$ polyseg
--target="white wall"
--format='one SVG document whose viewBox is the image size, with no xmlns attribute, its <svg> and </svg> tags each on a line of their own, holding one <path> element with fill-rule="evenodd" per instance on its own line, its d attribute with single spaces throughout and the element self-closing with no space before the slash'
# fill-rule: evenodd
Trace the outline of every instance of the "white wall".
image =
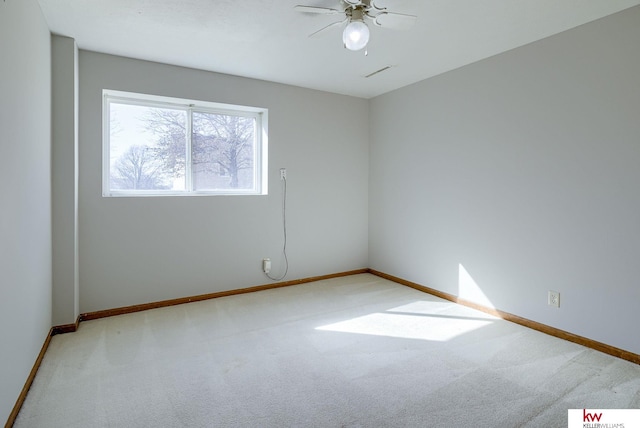
<svg viewBox="0 0 640 428">
<path fill-rule="evenodd" d="M 106 55 L 80 50 L 79 187 L 80 311 L 85 312 L 270 283 L 261 270 L 261 258 L 271 257 L 276 275 L 281 262 L 281 186 L 278 169 L 285 166 L 288 171 L 288 248 L 290 268 L 287 280 L 368 267 L 368 194 L 368 108 L 366 100 L 248 79 Z M 103 88 L 269 108 L 269 196 L 245 196 L 126 198 L 102 198 L 101 193 L 101 93 Z"/>
<path fill-rule="evenodd" d="M 0 253 L 0 323 L 3 327 L 0 336 L 0 421 L 6 421 L 22 389 L 51 326 L 51 227 L 50 148 L 51 80 L 50 35 L 36 0 L 0 1 Z"/>
<path fill-rule="evenodd" d="M 637 313 L 640 300 L 640 99 L 640 50 L 640 6 L 558 35 L 375 98 L 371 101 L 370 264 L 372 268 L 640 354 Z M 547 290 L 561 292 L 561 309 L 547 307 Z M 477 284 L 475 291 L 469 277 Z"/>
</svg>

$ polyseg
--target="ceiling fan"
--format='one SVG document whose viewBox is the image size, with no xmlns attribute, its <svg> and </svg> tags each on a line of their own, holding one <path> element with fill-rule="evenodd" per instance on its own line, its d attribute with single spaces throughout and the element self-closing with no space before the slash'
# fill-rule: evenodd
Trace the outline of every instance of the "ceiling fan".
<svg viewBox="0 0 640 428">
<path fill-rule="evenodd" d="M 342 8 L 338 9 L 303 5 L 298 5 L 293 8 L 299 12 L 316 14 L 331 15 L 343 15 L 344 19 L 330 24 L 320 29 L 309 35 L 309 37 L 313 37 L 325 32 L 326 30 L 346 24 L 343 33 L 343 43 L 346 48 L 350 50 L 356 51 L 360 50 L 366 46 L 369 40 L 370 32 L 366 22 L 369 21 L 374 25 L 386 28 L 399 29 L 407 29 L 411 27 L 417 18 L 415 15 L 397 13 L 388 11 L 386 7 L 380 7 L 375 4 L 374 0 L 341 0 Z"/>
</svg>

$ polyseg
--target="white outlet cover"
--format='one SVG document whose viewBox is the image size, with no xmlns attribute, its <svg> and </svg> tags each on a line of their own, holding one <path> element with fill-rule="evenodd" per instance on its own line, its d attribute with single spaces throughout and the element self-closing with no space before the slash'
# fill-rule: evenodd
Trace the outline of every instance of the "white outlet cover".
<svg viewBox="0 0 640 428">
<path fill-rule="evenodd" d="M 560 293 L 556 291 L 551 291 L 551 289 L 548 293 L 548 304 L 549 306 L 560 307 Z"/>
</svg>

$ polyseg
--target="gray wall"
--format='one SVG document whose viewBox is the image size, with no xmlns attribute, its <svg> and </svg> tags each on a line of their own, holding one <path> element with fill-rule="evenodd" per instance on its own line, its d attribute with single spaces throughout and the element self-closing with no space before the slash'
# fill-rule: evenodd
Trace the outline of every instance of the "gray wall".
<svg viewBox="0 0 640 428">
<path fill-rule="evenodd" d="M 79 64 L 80 76 L 79 161 L 80 311 L 85 312 L 270 283 L 261 270 L 261 258 L 270 257 L 273 262 L 273 275 L 278 275 L 281 264 L 281 185 L 278 168 L 286 167 L 288 172 L 288 200 L 287 204 L 289 272 L 286 280 L 368 267 L 368 108 L 366 100 L 248 79 L 106 55 L 81 50 Z M 164 197 L 144 198 L 102 198 L 101 193 L 101 92 L 103 88 L 269 108 L 269 196 Z"/>
<path fill-rule="evenodd" d="M 53 35 L 52 40 L 52 130 L 52 224 L 53 256 L 52 260 L 53 288 L 53 325 L 62 325 L 74 323 L 79 314 L 79 276 L 78 243 L 78 161 L 77 157 L 78 147 L 78 50 L 74 39 Z"/>
<path fill-rule="evenodd" d="M 50 150 L 51 78 L 50 35 L 36 0 L 0 2 L 0 247 L 0 323 L 3 327 L 0 336 L 0 421 L 7 420 L 40 350 L 51 326 L 51 225 Z"/>
<path fill-rule="evenodd" d="M 640 301 L 640 121 L 640 54 L 640 6 L 558 35 L 387 94 L 371 100 L 370 223 L 370 266 L 372 268 L 640 354 L 637 314 Z M 561 292 L 561 307 L 557 309 L 546 306 L 547 290 Z"/>
</svg>

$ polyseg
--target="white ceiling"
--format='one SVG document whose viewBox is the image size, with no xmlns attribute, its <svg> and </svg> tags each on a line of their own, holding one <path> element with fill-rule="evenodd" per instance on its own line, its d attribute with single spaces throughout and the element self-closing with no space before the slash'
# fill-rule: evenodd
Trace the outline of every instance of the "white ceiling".
<svg viewBox="0 0 640 428">
<path fill-rule="evenodd" d="M 73 37 L 81 49 L 89 50 L 277 82 L 355 96 L 369 98 L 523 45 L 639 4 L 640 0 L 377 0 L 376 4 L 397 12 L 418 15 L 417 22 L 410 31 L 396 31 L 372 26 L 368 53 L 347 51 L 342 45 L 341 29 L 337 26 L 322 37 L 308 38 L 309 34 L 339 19 L 338 16 L 302 14 L 293 9 L 298 4 L 326 7 L 341 7 L 338 0 L 38 0 L 52 33 Z M 369 78 L 363 77 L 388 65 L 394 67 Z"/>
</svg>

